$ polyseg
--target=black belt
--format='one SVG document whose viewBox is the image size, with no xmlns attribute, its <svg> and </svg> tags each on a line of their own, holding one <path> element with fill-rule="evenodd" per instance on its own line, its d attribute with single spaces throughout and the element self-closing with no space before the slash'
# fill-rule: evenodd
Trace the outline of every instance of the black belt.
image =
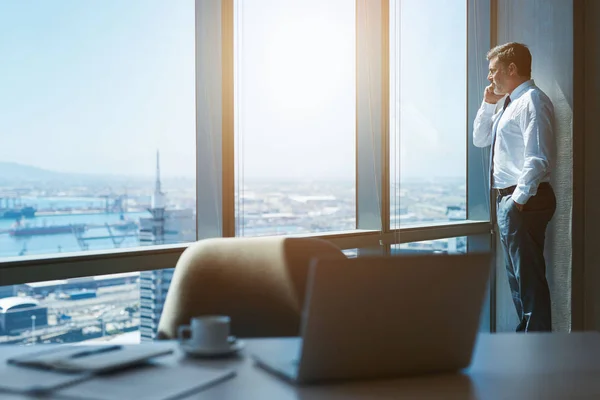
<svg viewBox="0 0 600 400">
<path fill-rule="evenodd" d="M 506 196 L 512 194 L 516 188 L 516 185 L 512 185 L 514 186 L 506 187 L 508 188 L 497 189 L 498 193 L 502 196 Z M 538 189 L 542 188 L 545 186 L 549 186 L 549 183 L 547 182 L 543 182 L 539 184 Z"/>
<path fill-rule="evenodd" d="M 498 189 L 497 188 L 497 192 L 502 196 L 506 196 L 512 194 L 516 188 L 516 184 L 512 186 L 506 188 Z"/>
</svg>

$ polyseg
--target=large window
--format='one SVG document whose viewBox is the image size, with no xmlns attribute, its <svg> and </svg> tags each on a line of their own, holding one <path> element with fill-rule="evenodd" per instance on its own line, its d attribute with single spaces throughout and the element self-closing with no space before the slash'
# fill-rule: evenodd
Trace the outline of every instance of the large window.
<svg viewBox="0 0 600 400">
<path fill-rule="evenodd" d="M 0 2 L 0 173 L 0 258 L 42 255 L 192 241 L 196 238 L 195 207 L 195 179 L 194 0 L 135 0 L 71 1 L 55 0 L 27 2 L 10 0 Z"/>
<path fill-rule="evenodd" d="M 356 226 L 355 175 L 355 92 L 356 81 L 355 66 L 355 0 L 235 0 L 234 38 L 235 90 L 236 236 L 274 235 L 353 230 Z"/>
<path fill-rule="evenodd" d="M 87 340 L 114 337 L 135 341 L 154 337 L 173 270 L 162 268 L 175 265 L 187 242 L 209 237 L 311 234 L 331 241 L 351 256 L 429 251 L 458 252 L 489 249 L 489 222 L 463 221 L 468 218 L 486 220 L 483 153 L 467 143 L 468 129 L 479 102 L 486 65 L 479 58 L 489 46 L 489 0 L 470 0 L 469 25 L 475 20 L 479 30 L 467 30 L 466 1 L 458 0 L 127 0 L 41 0 L 26 2 L 0 0 L 0 284 L 0 303 L 16 317 L 0 327 L 0 341 L 34 342 Z M 469 41 L 469 75 L 467 71 L 467 34 L 478 39 Z"/>
<path fill-rule="evenodd" d="M 467 69 L 467 2 L 459 0 L 434 0 L 402 1 L 390 0 L 390 216 L 392 229 L 410 225 L 466 219 L 466 169 L 467 125 L 466 117 L 467 101 L 466 95 Z"/>
</svg>

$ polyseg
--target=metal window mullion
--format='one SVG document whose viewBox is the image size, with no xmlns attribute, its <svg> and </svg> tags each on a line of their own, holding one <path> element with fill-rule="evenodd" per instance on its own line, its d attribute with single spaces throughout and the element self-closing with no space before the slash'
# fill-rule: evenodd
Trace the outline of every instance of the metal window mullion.
<svg viewBox="0 0 600 400">
<path fill-rule="evenodd" d="M 180 244 L 151 249 L 122 249 L 116 252 L 85 253 L 67 256 L 63 255 L 59 256 L 55 255 L 45 259 L 20 259 L 3 262 L 0 266 L 0 286 L 33 282 L 110 274 L 114 273 L 133 272 L 148 270 L 155 270 L 174 267 L 183 252 L 189 244 Z M 379 230 L 369 231 L 354 231 L 323 235 L 305 235 L 330 241 L 342 249 L 365 248 L 377 247 L 382 243 L 387 246 L 397 243 L 405 243 L 417 241 L 441 239 L 451 237 L 480 235 L 489 232 L 489 222 L 470 222 L 465 221 L 447 225 L 416 227 L 402 229 L 400 235 L 396 230 L 383 234 Z"/>
<path fill-rule="evenodd" d="M 225 101 L 223 94 L 223 45 L 222 36 L 224 13 L 227 9 L 225 3 L 233 0 L 195 0 L 195 34 L 196 96 L 196 195 L 197 239 L 201 239 L 222 236 L 224 231 L 223 216 L 223 169 L 224 162 L 223 155 L 223 105 Z"/>
<path fill-rule="evenodd" d="M 467 105 L 466 109 L 467 127 L 467 158 L 466 162 L 467 180 L 467 220 L 481 220 L 490 221 L 491 212 L 493 205 L 491 201 L 487 175 L 488 171 L 489 149 L 483 149 L 475 147 L 472 142 L 473 132 L 473 122 L 482 101 L 482 94 L 487 82 L 487 65 L 485 61 L 485 56 L 490 47 L 495 34 L 495 20 L 491 14 L 493 0 L 467 0 L 467 69 L 466 73 L 467 81 Z M 480 328 L 483 331 L 494 332 L 496 324 L 496 273 L 492 273 L 489 282 L 484 314 Z M 478 236 L 474 235 L 467 238 L 467 252 L 473 252 L 490 251 L 495 254 L 496 246 L 492 223 L 488 222 L 488 232 L 484 232 Z"/>
<path fill-rule="evenodd" d="M 356 229 L 362 229 L 382 231 L 384 200 L 382 196 L 383 191 L 382 154 L 383 149 L 382 138 L 382 101 L 383 97 L 382 88 L 382 48 L 383 44 L 381 23 L 382 17 L 382 2 L 378 1 L 356 0 L 356 136 Z M 389 203 L 388 199 L 385 204 Z"/>
<path fill-rule="evenodd" d="M 381 196 L 381 223 L 383 233 L 390 232 L 390 173 L 390 88 L 390 27 L 389 0 L 381 0 L 381 103 Z"/>
<path fill-rule="evenodd" d="M 234 107 L 235 103 L 234 94 L 234 0 L 222 0 L 222 29 L 221 33 L 222 47 L 222 165 L 222 237 L 235 237 L 235 143 L 234 136 L 235 118 Z"/>
<path fill-rule="evenodd" d="M 485 57 L 490 45 L 490 0 L 467 0 L 467 80 L 467 107 L 466 111 L 467 127 L 467 220 L 490 220 L 489 188 L 487 175 L 488 171 L 489 149 L 475 147 L 472 140 L 473 134 L 473 122 L 482 101 L 482 96 L 487 80 L 487 65 L 485 61 Z"/>
<path fill-rule="evenodd" d="M 21 260 L 13 262 L 3 262 L 0 271 L 0 286 L 73 278 L 94 276 L 127 272 L 135 272 L 149 270 L 155 270 L 174 267 L 187 245 L 175 245 L 168 248 L 153 250 L 124 250 L 116 253 L 94 254 L 86 254 L 75 256 L 52 257 L 44 260 Z"/>
</svg>

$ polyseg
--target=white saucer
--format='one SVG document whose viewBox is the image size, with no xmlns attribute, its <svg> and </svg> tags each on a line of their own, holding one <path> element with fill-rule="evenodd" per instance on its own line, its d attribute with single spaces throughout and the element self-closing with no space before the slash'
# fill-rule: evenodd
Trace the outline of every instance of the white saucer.
<svg viewBox="0 0 600 400">
<path fill-rule="evenodd" d="M 243 341 L 238 340 L 234 340 L 230 342 L 229 346 L 225 348 L 218 348 L 220 349 L 211 348 L 195 347 L 189 344 L 180 343 L 181 348 L 187 355 L 195 357 L 217 357 L 230 355 L 235 353 L 243 349 L 245 345 Z"/>
</svg>

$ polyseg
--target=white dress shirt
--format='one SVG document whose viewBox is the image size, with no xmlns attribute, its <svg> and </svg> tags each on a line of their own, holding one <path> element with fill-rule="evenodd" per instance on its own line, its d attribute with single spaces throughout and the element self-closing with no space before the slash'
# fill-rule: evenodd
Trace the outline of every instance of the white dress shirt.
<svg viewBox="0 0 600 400">
<path fill-rule="evenodd" d="M 553 105 L 547 95 L 536 86 L 533 80 L 528 80 L 517 87 L 509 94 L 511 101 L 503 112 L 503 108 L 505 101 L 501 100 L 496 104 L 483 102 L 474 121 L 473 141 L 475 146 L 480 147 L 492 146 L 493 132 L 496 128 L 496 135 L 493 164 L 493 188 L 499 189 L 517 185 L 511 197 L 517 203 L 524 204 L 537 193 L 538 183 L 550 181 L 550 173 L 555 161 L 555 142 L 553 129 L 554 115 Z"/>
</svg>

